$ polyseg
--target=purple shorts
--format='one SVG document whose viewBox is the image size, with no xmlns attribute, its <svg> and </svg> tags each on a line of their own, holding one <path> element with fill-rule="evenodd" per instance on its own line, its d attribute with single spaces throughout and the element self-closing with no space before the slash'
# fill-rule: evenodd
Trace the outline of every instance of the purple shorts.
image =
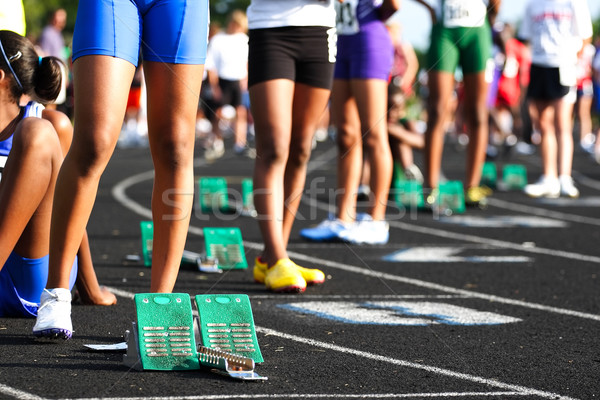
<svg viewBox="0 0 600 400">
<path fill-rule="evenodd" d="M 393 45 L 389 34 L 384 24 L 379 21 L 375 21 L 362 25 L 359 33 L 352 35 L 339 35 L 337 45 L 337 54 L 334 75 L 334 79 L 375 79 L 388 80 L 393 61 Z"/>
</svg>

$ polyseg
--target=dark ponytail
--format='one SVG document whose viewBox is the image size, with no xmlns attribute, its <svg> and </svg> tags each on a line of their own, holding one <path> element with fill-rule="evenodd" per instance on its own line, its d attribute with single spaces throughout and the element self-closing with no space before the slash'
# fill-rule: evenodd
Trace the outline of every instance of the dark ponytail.
<svg viewBox="0 0 600 400">
<path fill-rule="evenodd" d="M 54 101 L 60 93 L 62 80 L 61 60 L 55 57 L 39 57 L 32 43 L 26 38 L 14 32 L 6 30 L 0 30 L 0 43 L 4 53 L 0 57 L 0 67 L 8 77 L 12 77 L 11 94 L 17 103 L 22 95 L 26 94 L 41 102 L 46 103 Z"/>
<path fill-rule="evenodd" d="M 37 98 L 46 103 L 54 101 L 60 94 L 62 82 L 62 75 L 61 66 L 64 66 L 61 60 L 52 56 L 39 58 L 37 67 L 34 72 L 33 77 L 33 85 L 35 94 Z"/>
</svg>

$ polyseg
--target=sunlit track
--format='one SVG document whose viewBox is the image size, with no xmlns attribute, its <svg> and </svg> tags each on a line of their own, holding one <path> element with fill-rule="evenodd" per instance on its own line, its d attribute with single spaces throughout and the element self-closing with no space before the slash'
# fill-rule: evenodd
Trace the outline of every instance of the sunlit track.
<svg viewBox="0 0 600 400">
<path fill-rule="evenodd" d="M 292 251 L 288 251 L 289 255 L 299 260 L 308 261 L 313 263 L 354 273 L 403 283 L 453 294 L 513 305 L 557 314 L 570 316 L 597 321 L 600 321 L 600 315 L 593 314 L 539 304 L 456 288 L 416 279 L 404 277 L 393 274 L 379 272 L 359 266 L 353 266 Z M 424 227 L 398 221 L 392 221 L 390 226 L 404 230 L 456 240 L 460 240 L 504 248 L 513 249 L 530 253 L 550 255 L 594 263 L 600 263 L 600 257 L 586 255 L 544 248 L 530 247 L 520 244 L 472 235 L 465 234 L 433 228 Z M 129 186 L 142 182 L 150 178 L 148 173 L 142 173 L 127 179 L 114 186 L 113 193 L 117 201 L 130 210 L 143 210 L 141 215 L 145 216 L 148 211 L 127 196 L 126 191 Z M 248 241 L 244 241 L 244 246 L 258 250 L 262 248 L 262 244 Z M 310 205 L 324 209 L 330 209 L 330 205 L 313 200 Z M 190 226 L 189 232 L 198 235 L 202 235 L 202 228 Z"/>
</svg>

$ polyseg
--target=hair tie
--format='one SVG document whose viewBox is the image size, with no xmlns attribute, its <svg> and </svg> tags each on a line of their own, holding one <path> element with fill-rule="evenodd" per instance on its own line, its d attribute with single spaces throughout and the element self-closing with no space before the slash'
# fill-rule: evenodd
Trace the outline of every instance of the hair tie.
<svg viewBox="0 0 600 400">
<path fill-rule="evenodd" d="M 23 87 L 14 70 L 11 65 L 9 60 L 7 56 L 1 41 L 0 39 L 0 49 L 6 63 L 13 75 L 17 83 L 21 90 L 23 90 Z"/>
<path fill-rule="evenodd" d="M 41 66 L 42 62 L 42 57 L 40 57 L 42 56 L 38 57 L 38 66 Z"/>
</svg>

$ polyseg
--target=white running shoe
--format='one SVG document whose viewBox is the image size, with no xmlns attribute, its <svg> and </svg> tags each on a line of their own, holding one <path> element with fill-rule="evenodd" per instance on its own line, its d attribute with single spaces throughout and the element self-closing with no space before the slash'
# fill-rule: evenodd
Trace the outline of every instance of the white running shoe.
<svg viewBox="0 0 600 400">
<path fill-rule="evenodd" d="M 352 244 L 386 244 L 389 239 L 389 225 L 386 221 L 378 220 L 373 220 L 370 215 L 366 215 L 355 223 L 347 230 L 340 235 L 342 240 Z"/>
<path fill-rule="evenodd" d="M 412 181 L 416 181 L 420 183 L 424 183 L 424 177 L 417 165 L 413 164 L 408 167 L 405 168 L 404 172 L 407 179 L 408 180 Z"/>
<path fill-rule="evenodd" d="M 542 175 L 536 183 L 526 185 L 524 188 L 524 192 L 529 196 L 535 198 L 543 197 L 552 198 L 559 198 L 561 191 L 561 184 L 557 178 L 550 178 Z"/>
<path fill-rule="evenodd" d="M 323 221 L 315 227 L 302 229 L 300 232 L 301 237 L 308 240 L 320 242 L 340 240 L 344 232 L 350 228 L 350 224 L 347 224 L 340 220 L 330 215 L 330 218 Z"/>
<path fill-rule="evenodd" d="M 579 190 L 575 187 L 574 182 L 571 176 L 567 175 L 559 175 L 560 189 L 560 194 L 567 197 L 574 198 L 579 197 Z"/>
<path fill-rule="evenodd" d="M 36 321 L 32 332 L 35 336 L 53 339 L 61 338 L 65 340 L 70 339 L 73 333 L 71 318 L 71 293 L 68 289 L 56 288 L 57 289 L 44 290 L 41 296 L 41 300 Z"/>
</svg>

